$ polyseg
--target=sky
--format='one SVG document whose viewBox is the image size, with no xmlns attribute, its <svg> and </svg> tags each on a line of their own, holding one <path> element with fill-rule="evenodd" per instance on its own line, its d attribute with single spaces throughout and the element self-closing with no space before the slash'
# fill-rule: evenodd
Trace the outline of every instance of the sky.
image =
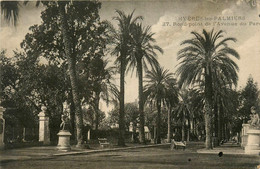
<svg viewBox="0 0 260 169">
<path fill-rule="evenodd" d="M 191 31 L 196 31 L 200 34 L 203 29 L 209 30 L 225 30 L 225 37 L 236 37 L 237 43 L 230 43 L 230 46 L 237 50 L 240 55 L 240 60 L 234 59 L 240 69 L 238 73 L 239 77 L 238 85 L 238 89 L 245 86 L 249 75 L 252 75 L 255 82 L 260 83 L 260 0 L 256 0 L 258 7 L 252 8 L 242 0 L 222 0 L 222 3 L 215 3 L 216 0 L 193 0 L 158 1 L 150 0 L 134 1 L 102 1 L 102 7 L 100 13 L 101 20 L 107 20 L 115 24 L 117 23 L 111 18 L 116 15 L 115 9 L 121 10 L 128 14 L 135 10 L 134 15 L 136 16 L 140 15 L 144 17 L 143 24 L 146 26 L 150 25 L 158 45 L 164 50 L 164 54 L 158 54 L 158 58 L 159 62 L 164 68 L 174 72 L 178 63 L 177 58 L 177 52 L 183 47 L 179 45 L 183 40 L 192 38 Z M 1 17 L 0 42 L 1 49 L 7 49 L 8 56 L 12 57 L 12 50 L 21 48 L 18 46 L 22 41 L 30 26 L 41 23 L 40 15 L 42 8 L 36 8 L 33 3 L 25 7 L 21 6 L 20 13 L 19 22 L 17 27 L 8 26 Z M 130 73 L 126 78 L 126 89 L 125 98 L 126 102 L 131 102 L 138 98 L 138 82 L 136 77 Z M 120 78 L 117 78 L 117 84 Z"/>
</svg>

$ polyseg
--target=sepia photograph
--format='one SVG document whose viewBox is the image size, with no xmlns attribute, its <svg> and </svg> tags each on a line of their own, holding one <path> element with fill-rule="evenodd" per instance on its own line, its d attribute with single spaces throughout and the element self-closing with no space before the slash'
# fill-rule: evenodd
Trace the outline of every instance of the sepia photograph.
<svg viewBox="0 0 260 169">
<path fill-rule="evenodd" d="M 28 0 L 22 1 L 0 0 L 1 8 L 0 31 L 0 169 L 70 169 L 74 168 L 85 169 L 176 169 L 203 169 L 260 169 L 260 9 L 260 0 L 49 0 Z"/>
</svg>

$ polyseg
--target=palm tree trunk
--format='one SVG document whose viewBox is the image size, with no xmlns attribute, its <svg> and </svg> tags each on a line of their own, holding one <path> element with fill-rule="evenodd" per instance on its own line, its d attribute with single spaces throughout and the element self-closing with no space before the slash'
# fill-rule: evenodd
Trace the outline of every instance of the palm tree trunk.
<svg viewBox="0 0 260 169">
<path fill-rule="evenodd" d="M 0 65 L 0 104 L 1 106 L 2 96 L 3 95 L 2 88 L 2 78 L 3 80 L 2 75 L 2 62 Z"/>
<path fill-rule="evenodd" d="M 192 120 L 192 127 L 193 125 L 192 133 L 195 137 L 196 133 L 196 119 L 194 117 Z"/>
<path fill-rule="evenodd" d="M 212 124 L 211 120 L 212 112 L 212 105 L 213 101 L 212 98 L 213 94 L 211 70 L 206 70 L 205 81 L 205 109 L 204 116 L 205 122 L 206 138 L 205 145 L 206 149 L 212 149 L 212 136 L 211 138 L 212 130 L 211 126 Z"/>
<path fill-rule="evenodd" d="M 214 110 L 214 131 L 215 135 L 213 136 L 218 137 L 218 110 L 217 103 L 215 103 Z"/>
<path fill-rule="evenodd" d="M 187 142 L 191 141 L 190 140 L 191 126 L 190 119 L 188 117 L 188 124 L 187 137 Z"/>
<path fill-rule="evenodd" d="M 185 115 L 183 111 L 182 125 L 182 141 L 185 141 Z"/>
<path fill-rule="evenodd" d="M 168 128 L 167 141 L 169 144 L 171 141 L 171 108 L 169 105 L 168 112 Z"/>
<path fill-rule="evenodd" d="M 157 101 L 157 123 L 156 126 L 157 126 L 156 130 L 157 128 L 156 132 L 157 130 L 156 135 L 156 143 L 159 144 L 161 143 L 160 128 L 161 122 L 160 124 L 161 120 L 161 116 L 160 118 L 161 114 L 161 101 L 159 98 Z"/>
<path fill-rule="evenodd" d="M 194 128 L 193 133 L 197 138 L 198 134 L 197 129 L 197 125 L 196 118 L 194 118 L 193 121 L 193 126 Z"/>
<path fill-rule="evenodd" d="M 142 60 L 140 59 L 138 60 L 137 61 L 137 68 L 139 84 L 139 106 L 140 122 L 139 131 L 140 131 L 139 133 L 140 143 L 144 144 L 146 143 L 145 140 L 145 135 L 144 126 L 145 122 L 144 117 L 144 108 L 143 91 L 143 77 Z"/>
<path fill-rule="evenodd" d="M 211 109 L 209 104 L 207 100 L 205 102 L 205 111 L 204 115 L 205 123 L 206 137 L 206 141 L 205 143 L 206 149 L 212 149 L 211 138 L 211 114 L 210 116 L 211 110 L 209 109 Z"/>
<path fill-rule="evenodd" d="M 95 106 L 94 104 L 95 108 L 94 107 L 95 111 L 95 130 L 98 130 L 99 122 L 99 107 L 100 95 L 99 97 L 100 93 L 99 92 L 95 92 L 95 104 L 94 102 Z"/>
<path fill-rule="evenodd" d="M 125 55 L 123 54 L 121 54 L 120 65 L 120 87 L 119 100 L 120 104 L 119 113 L 119 132 L 118 145 L 121 146 L 125 146 L 125 119 L 124 102 L 124 95 L 125 89 L 124 85 L 125 81 Z"/>
<path fill-rule="evenodd" d="M 153 137 L 152 137 L 154 141 L 154 143 L 156 143 L 157 135 L 156 137 L 157 133 L 156 125 L 153 125 Z M 157 122 L 156 121 L 156 123 L 157 123 Z"/>
<path fill-rule="evenodd" d="M 219 102 L 217 108 L 218 106 L 218 113 L 217 111 L 218 115 L 218 130 L 217 128 L 218 132 L 218 143 L 219 141 L 219 144 L 222 139 L 222 132 L 221 128 L 222 124 L 221 113 L 220 109 L 220 105 Z"/>
<path fill-rule="evenodd" d="M 226 132 L 227 130 L 227 136 L 229 141 L 231 139 L 230 136 L 231 138 L 230 131 L 231 131 L 230 128 L 230 124 L 231 123 L 227 122 L 226 127 L 227 127 Z"/>
<path fill-rule="evenodd" d="M 223 129 L 223 138 L 226 139 L 227 139 L 226 132 L 226 126 L 225 121 L 224 119 L 223 127 L 222 131 Z"/>
<path fill-rule="evenodd" d="M 58 2 L 59 8 L 59 12 L 61 19 L 61 28 L 63 39 L 65 49 L 65 53 L 67 58 L 69 74 L 71 85 L 72 90 L 73 100 L 75 107 L 75 115 L 77 134 L 77 147 L 81 147 L 83 142 L 82 132 L 83 126 L 83 119 L 81 105 L 79 96 L 78 91 L 78 86 L 76 74 L 76 59 L 75 55 L 73 58 L 72 54 L 71 49 L 72 48 L 69 36 L 69 34 L 68 30 L 69 30 L 66 16 L 65 9 L 66 2 L 59 2 L 61 1 Z"/>
<path fill-rule="evenodd" d="M 138 143 L 138 139 L 136 133 L 137 123 L 135 122 L 133 122 L 133 131 L 132 135 L 133 133 L 132 138 L 133 143 Z"/>
</svg>

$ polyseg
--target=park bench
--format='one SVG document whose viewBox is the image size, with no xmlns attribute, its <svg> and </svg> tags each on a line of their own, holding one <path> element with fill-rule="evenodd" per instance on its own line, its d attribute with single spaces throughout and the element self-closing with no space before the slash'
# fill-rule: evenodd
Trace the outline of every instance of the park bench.
<svg viewBox="0 0 260 169">
<path fill-rule="evenodd" d="M 178 149 L 179 147 L 184 149 L 182 150 L 185 150 L 186 146 L 186 142 L 185 141 L 183 142 L 178 142 L 173 139 L 172 138 L 171 146 L 171 150 L 173 150 L 173 148 Z"/>
<path fill-rule="evenodd" d="M 99 143 L 102 148 L 106 147 L 104 146 L 109 146 L 110 144 L 107 140 L 107 138 L 98 138 Z"/>
</svg>

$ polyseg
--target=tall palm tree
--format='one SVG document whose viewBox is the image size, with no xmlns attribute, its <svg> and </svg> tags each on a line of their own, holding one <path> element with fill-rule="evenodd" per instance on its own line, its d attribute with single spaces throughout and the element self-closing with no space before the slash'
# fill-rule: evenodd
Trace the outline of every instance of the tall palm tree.
<svg viewBox="0 0 260 169">
<path fill-rule="evenodd" d="M 143 25 L 138 23 L 134 25 L 133 32 L 131 40 L 132 45 L 131 46 L 132 51 L 131 56 L 127 58 L 127 62 L 128 66 L 127 73 L 130 69 L 134 70 L 136 67 L 137 71 L 139 85 L 138 90 L 139 102 L 138 100 L 139 108 L 140 119 L 139 134 L 140 142 L 145 144 L 145 139 L 144 126 L 145 122 L 144 117 L 144 108 L 143 89 L 143 68 L 146 72 L 148 69 L 148 64 L 152 67 L 154 67 L 158 66 L 157 58 L 156 60 L 157 55 L 155 51 L 160 51 L 158 52 L 163 53 L 163 50 L 158 46 L 153 44 L 156 42 L 153 36 L 155 34 L 150 32 L 151 27 L 149 26 L 145 27 L 141 26 Z"/>
<path fill-rule="evenodd" d="M 185 133 L 186 121 L 188 121 L 187 139 L 187 141 L 189 141 L 190 133 L 190 122 L 193 118 L 192 103 L 192 98 L 193 90 L 189 89 L 181 88 L 178 94 L 180 100 L 178 105 L 176 108 L 176 113 L 175 116 L 177 117 L 175 118 L 180 120 L 182 124 L 182 141 L 186 140 L 185 139 Z"/>
<path fill-rule="evenodd" d="M 233 85 L 232 80 L 227 78 L 224 76 L 222 74 L 219 68 L 218 67 L 215 71 L 214 75 L 214 81 L 213 85 L 214 91 L 214 97 L 213 99 L 214 103 L 215 123 L 215 133 L 218 138 L 218 141 L 221 141 L 223 139 L 222 135 L 222 131 L 221 129 L 223 125 L 223 117 L 225 109 L 228 112 L 232 112 L 232 110 L 230 109 L 236 110 L 236 100 L 238 99 L 235 99 L 236 94 L 234 93 L 232 89 Z"/>
<path fill-rule="evenodd" d="M 217 109 L 214 109 L 215 113 L 215 131 L 217 138 L 218 136 L 218 141 L 222 141 L 220 140 L 224 139 L 223 136 L 224 134 L 222 129 L 224 125 L 223 121 L 226 114 L 226 119 L 227 119 L 232 116 L 232 113 L 236 111 L 238 107 L 239 103 L 238 102 L 238 96 L 236 91 L 235 91 L 229 86 L 221 85 L 218 90 L 217 88 L 215 94 L 214 93 L 215 99 L 214 98 L 215 108 Z"/>
<path fill-rule="evenodd" d="M 231 83 L 236 85 L 238 77 L 237 75 L 238 67 L 234 61 L 229 56 L 233 56 L 239 60 L 239 54 L 232 48 L 228 47 L 227 42 L 231 41 L 236 42 L 236 39 L 231 37 L 222 39 L 223 37 L 223 32 L 222 30 L 215 32 L 213 30 L 209 32 L 203 30 L 202 34 L 195 32 L 191 32 L 194 38 L 183 41 L 180 45 L 188 45 L 182 49 L 178 53 L 178 60 L 181 60 L 177 70 L 177 74 L 179 77 L 179 83 L 182 85 L 186 83 L 187 85 L 194 84 L 198 81 L 203 81 L 204 83 L 205 102 L 204 111 L 205 124 L 206 134 L 206 140 L 205 145 L 207 149 L 212 148 L 211 139 L 211 119 L 213 104 L 213 90 L 215 71 L 217 68 L 226 79 L 230 79 Z"/>
<path fill-rule="evenodd" d="M 172 81 L 170 82 L 169 82 L 167 91 L 165 101 L 168 111 L 168 118 L 167 116 L 168 123 L 167 121 L 168 125 L 167 140 L 168 143 L 170 143 L 171 139 L 171 126 L 172 112 L 173 112 L 175 107 L 179 101 L 178 96 L 179 88 L 178 90 L 176 81 Z"/>
<path fill-rule="evenodd" d="M 204 94 L 203 90 L 200 89 L 200 87 L 196 88 L 196 87 L 190 90 L 189 89 L 190 95 L 189 109 L 191 116 L 192 132 L 193 134 L 198 136 L 198 127 L 202 125 L 203 119 L 203 114 L 201 113 L 203 109 L 204 105 Z"/>
<path fill-rule="evenodd" d="M 125 141 L 124 137 L 125 131 L 125 120 L 124 101 L 124 97 L 125 89 L 124 85 L 125 81 L 125 76 L 127 61 L 127 57 L 129 57 L 131 52 L 131 47 L 130 41 L 134 26 L 137 21 L 142 19 L 142 16 L 133 17 L 134 11 L 131 14 L 127 15 L 122 11 L 118 10 L 116 10 L 117 16 L 112 19 L 116 20 L 118 23 L 118 27 L 117 31 L 110 23 L 107 23 L 110 29 L 111 34 L 112 45 L 113 43 L 114 48 L 111 54 L 117 56 L 117 58 L 115 62 L 119 66 L 120 72 L 120 85 L 119 102 L 120 100 L 119 107 L 119 134 L 118 145 L 123 146 L 125 146 Z"/>
<path fill-rule="evenodd" d="M 201 116 L 202 113 L 201 113 L 204 106 L 203 98 L 204 94 L 202 90 L 196 86 L 192 86 L 194 87 L 192 88 L 187 89 L 183 87 L 184 88 L 179 89 L 178 96 L 179 101 L 177 105 L 175 106 L 174 110 L 174 117 L 175 119 L 180 121 L 182 126 L 182 136 L 184 136 L 186 121 L 188 122 L 187 139 L 188 142 L 189 140 L 189 136 L 191 132 L 194 136 L 197 135 L 198 137 L 198 126 L 200 126 L 204 124 L 202 123 L 203 119 Z M 181 139 L 184 140 L 184 137 Z"/>
<path fill-rule="evenodd" d="M 174 77 L 173 79 L 173 74 L 168 71 L 170 70 L 165 70 L 161 67 L 159 66 L 155 68 L 154 68 L 150 71 L 148 71 L 145 77 L 146 79 L 146 83 L 147 83 L 144 87 L 145 89 L 144 94 L 147 99 L 147 101 L 149 101 L 156 104 L 157 110 L 157 120 L 156 124 L 157 128 L 156 138 L 155 142 L 158 144 L 162 143 L 161 142 L 160 130 L 161 120 L 161 104 L 166 101 L 165 100 L 168 91 L 169 85 L 170 83 L 175 81 Z"/>
</svg>

